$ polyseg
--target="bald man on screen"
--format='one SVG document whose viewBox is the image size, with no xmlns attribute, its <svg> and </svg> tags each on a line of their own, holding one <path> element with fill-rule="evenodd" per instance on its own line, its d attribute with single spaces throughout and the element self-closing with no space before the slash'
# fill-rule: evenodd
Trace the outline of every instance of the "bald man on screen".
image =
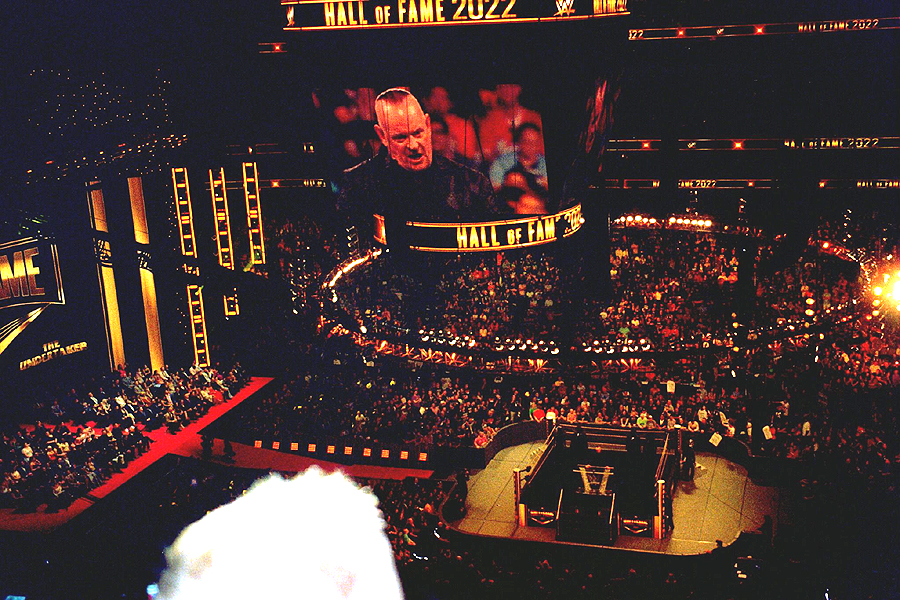
<svg viewBox="0 0 900 600">
<path fill-rule="evenodd" d="M 392 88 L 381 93 L 376 99 L 375 108 L 378 121 L 374 127 L 383 148 L 376 156 L 346 171 L 337 207 L 348 212 L 355 221 L 365 223 L 375 213 L 385 216 L 389 222 L 400 223 L 408 220 L 462 222 L 485 218 L 496 212 L 492 186 L 485 175 L 433 152 L 430 116 L 424 113 L 417 99 L 406 89 Z"/>
</svg>

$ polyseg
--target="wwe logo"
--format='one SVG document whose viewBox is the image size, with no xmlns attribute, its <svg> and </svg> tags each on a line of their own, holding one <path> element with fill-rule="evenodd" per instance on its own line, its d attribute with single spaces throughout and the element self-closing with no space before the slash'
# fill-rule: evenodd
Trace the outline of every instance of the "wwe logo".
<svg viewBox="0 0 900 600">
<path fill-rule="evenodd" d="M 574 0 L 555 0 L 557 11 L 553 16 L 569 16 L 574 14 Z"/>
</svg>

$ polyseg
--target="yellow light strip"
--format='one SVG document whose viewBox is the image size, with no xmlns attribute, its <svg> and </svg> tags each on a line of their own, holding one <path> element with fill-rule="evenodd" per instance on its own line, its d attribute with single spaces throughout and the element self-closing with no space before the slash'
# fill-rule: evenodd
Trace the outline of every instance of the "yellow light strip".
<svg viewBox="0 0 900 600">
<path fill-rule="evenodd" d="M 151 366 L 153 370 L 161 369 L 165 366 L 158 313 L 157 296 L 153 272 L 146 269 L 140 269 L 140 275 L 143 303 L 148 340 L 149 353 Z"/>
<path fill-rule="evenodd" d="M 139 268 L 139 272 L 150 362 L 152 370 L 162 369 L 165 365 L 161 337 L 154 273 L 148 268 Z M 133 219 L 135 242 L 140 245 L 150 245 L 149 229 L 147 225 L 145 203 L 141 177 L 130 177 L 128 181 L 130 199 Z M 138 251 L 150 250 L 143 248 Z"/>
<path fill-rule="evenodd" d="M 178 225 L 181 242 L 182 255 L 187 256 L 197 257 L 191 206 L 190 194 L 188 177 L 186 168 L 176 166 L 172 171 L 173 190 L 176 207 Z"/>
<path fill-rule="evenodd" d="M 132 211 L 135 241 L 140 244 L 149 244 L 149 231 L 147 222 L 141 177 L 129 177 L 128 182 L 129 194 Z"/>
<path fill-rule="evenodd" d="M 125 363 L 125 356 L 114 271 L 111 265 L 103 264 L 102 260 L 98 255 L 97 260 L 97 269 L 101 306 L 103 312 L 110 368 L 113 369 Z M 91 224 L 95 232 L 95 243 L 102 244 L 106 253 L 111 253 L 108 237 L 96 234 L 108 234 L 108 230 L 103 193 L 99 181 L 91 181 L 88 193 Z"/>
<path fill-rule="evenodd" d="M 93 189 L 89 189 L 89 206 L 92 226 L 95 231 L 108 232 L 107 221 L 105 211 L 105 206 L 102 189 L 94 186 L 99 186 L 100 181 L 93 181 L 89 184 Z"/>
<path fill-rule="evenodd" d="M 205 315 L 203 306 L 202 295 L 202 287 L 192 284 L 187 286 L 188 304 L 195 363 L 199 366 L 210 366 L 206 334 Z"/>
<path fill-rule="evenodd" d="M 98 276 L 100 281 L 102 305 L 105 319 L 110 362 L 110 368 L 114 369 L 121 365 L 125 364 L 124 346 L 114 273 L 113 267 L 98 264 Z"/>
<path fill-rule="evenodd" d="M 224 168 L 220 168 L 217 179 L 211 169 L 209 170 L 210 190 L 213 208 L 213 214 L 215 225 L 218 256 L 220 265 L 229 269 L 234 269 L 233 251 L 227 195 L 225 181 Z"/>
<path fill-rule="evenodd" d="M 870 31 L 900 28 L 900 17 L 893 16 L 880 18 L 864 17 L 860 18 L 820 21 L 790 22 L 743 24 L 711 25 L 682 27 L 628 29 L 628 39 L 632 41 L 678 39 L 718 38 L 729 37 L 769 35 L 802 34 L 836 32 L 849 32 Z"/>
<path fill-rule="evenodd" d="M 248 230 L 250 245 L 250 264 L 265 264 L 265 255 L 263 227 L 260 205 L 257 166 L 255 162 L 243 162 L 242 167 L 243 184 L 247 210 Z"/>
<path fill-rule="evenodd" d="M 0 338 L 0 355 L 8 347 L 17 336 L 47 308 L 50 304 L 46 303 L 31 311 L 24 316 L 3 328 L 3 334 Z"/>
<path fill-rule="evenodd" d="M 345 274 L 353 270 L 360 265 L 381 255 L 382 251 L 380 248 L 376 250 L 372 251 L 361 257 L 350 260 L 346 265 L 340 266 L 337 268 L 331 280 L 324 286 L 328 288 L 333 288 L 341 277 Z"/>
</svg>

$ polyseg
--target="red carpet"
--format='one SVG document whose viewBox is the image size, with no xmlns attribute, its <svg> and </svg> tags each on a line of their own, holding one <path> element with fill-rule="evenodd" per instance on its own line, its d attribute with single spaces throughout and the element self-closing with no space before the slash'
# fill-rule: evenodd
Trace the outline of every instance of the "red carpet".
<svg viewBox="0 0 900 600">
<path fill-rule="evenodd" d="M 253 378 L 249 384 L 229 401 L 215 406 L 201 419 L 174 435 L 170 434 L 163 428 L 147 433 L 152 442 L 149 451 L 127 465 L 123 472 L 115 474 L 103 485 L 95 489 L 86 497 L 77 499 L 66 509 L 51 513 L 45 512 L 46 505 L 41 505 L 35 513 L 16 514 L 12 509 L 0 509 L 0 530 L 39 532 L 49 532 L 91 507 L 99 499 L 105 497 L 166 454 L 175 454 L 188 457 L 201 458 L 201 448 L 199 431 L 235 407 L 271 381 L 271 378 Z M 325 471 L 341 470 L 352 477 L 383 479 L 402 479 L 406 477 L 429 478 L 433 472 L 429 470 L 359 465 L 347 466 L 267 449 L 255 448 L 241 444 L 232 444 L 236 453 L 234 467 L 273 470 L 288 472 L 300 472 L 313 465 L 318 465 Z M 213 462 L 221 462 L 222 442 L 218 440 L 214 450 Z"/>
<path fill-rule="evenodd" d="M 77 499 L 66 509 L 51 513 L 45 513 L 46 505 L 41 505 L 35 513 L 16 514 L 12 509 L 0 509 L 0 529 L 4 530 L 48 532 L 71 519 L 93 505 L 96 499 L 103 498 L 163 456 L 170 453 L 183 454 L 179 450 L 181 446 L 195 439 L 199 448 L 199 431 L 238 405 L 265 385 L 270 382 L 272 378 L 252 378 L 248 385 L 226 403 L 213 406 L 205 416 L 176 434 L 171 436 L 164 427 L 147 434 L 151 441 L 150 450 L 127 465 L 121 473 L 114 474 L 106 483 L 95 489 L 86 497 Z"/>
</svg>

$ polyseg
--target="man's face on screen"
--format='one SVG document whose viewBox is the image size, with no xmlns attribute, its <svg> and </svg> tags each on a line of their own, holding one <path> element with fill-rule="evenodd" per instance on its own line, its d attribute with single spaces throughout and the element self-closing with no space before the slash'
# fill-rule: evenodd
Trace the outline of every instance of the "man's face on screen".
<svg viewBox="0 0 900 600">
<path fill-rule="evenodd" d="M 405 170 L 414 171 L 421 171 L 431 166 L 433 153 L 430 117 L 424 114 L 416 101 L 385 105 L 385 128 L 377 127 L 378 134 L 383 144 L 387 146 L 391 157 Z"/>
</svg>

